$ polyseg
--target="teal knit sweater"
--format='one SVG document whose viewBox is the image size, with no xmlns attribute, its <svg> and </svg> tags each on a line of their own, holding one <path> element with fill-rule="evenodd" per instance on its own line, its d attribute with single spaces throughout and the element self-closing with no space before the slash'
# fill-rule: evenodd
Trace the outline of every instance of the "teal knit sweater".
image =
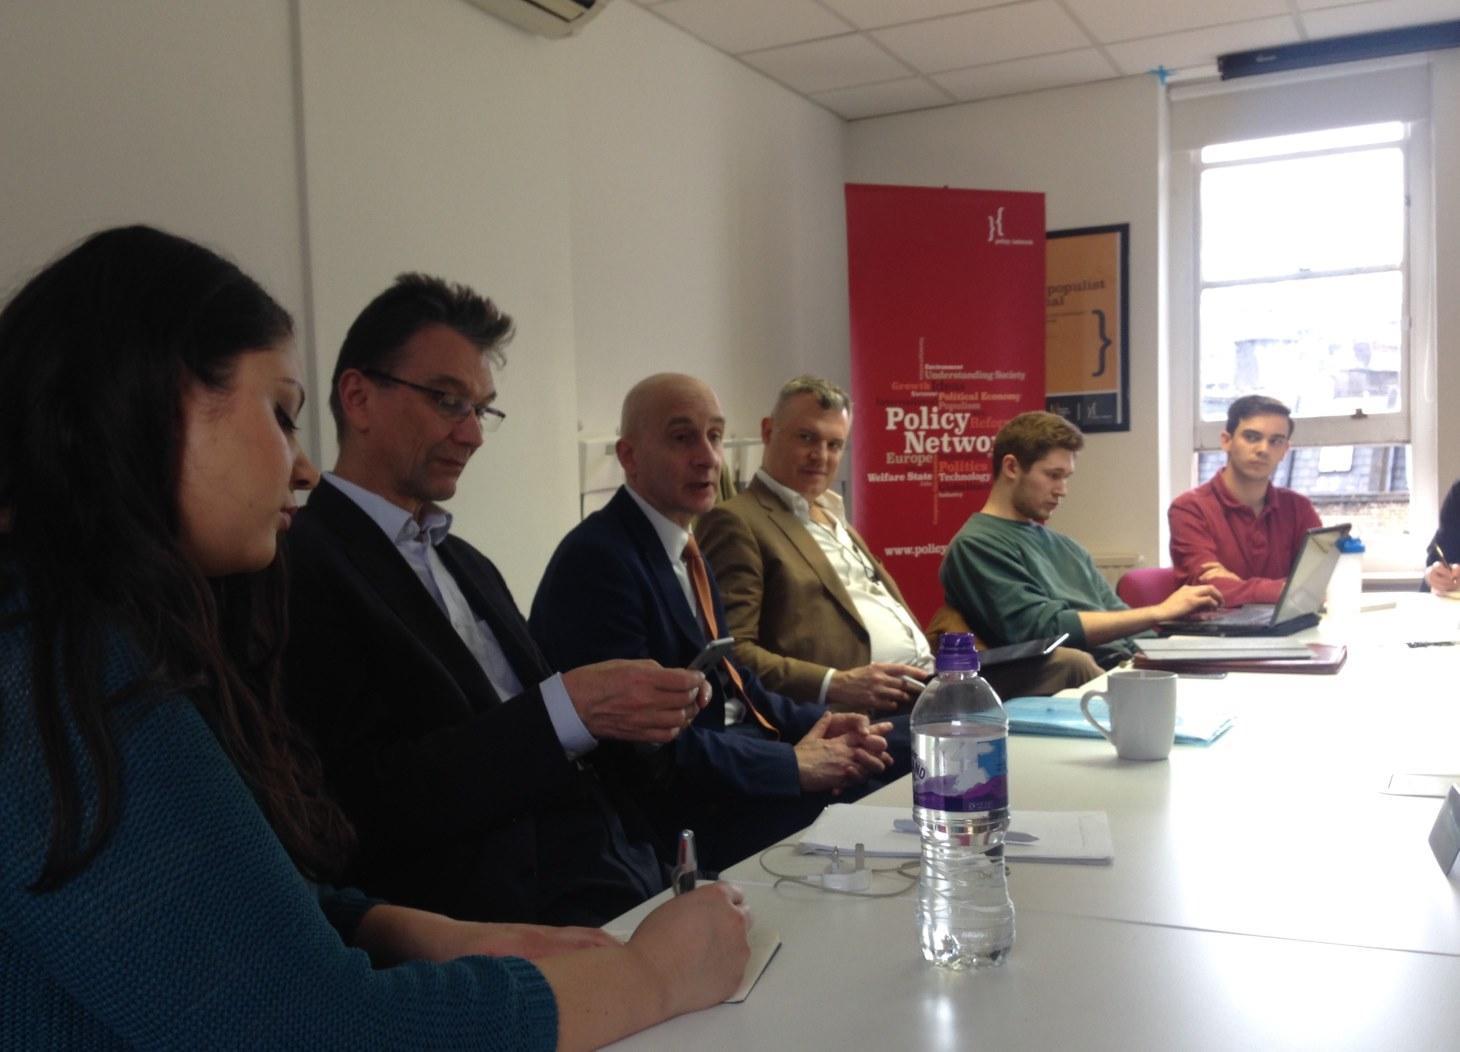
<svg viewBox="0 0 1460 1052">
<path fill-rule="evenodd" d="M 442 965 L 414 963 L 376 971 L 363 951 L 348 948 L 325 915 L 327 911 L 345 932 L 370 903 L 357 895 L 315 888 L 301 877 L 201 716 L 183 697 L 131 703 L 119 731 L 122 789 L 118 821 L 108 843 L 84 871 L 54 891 L 38 895 L 28 890 L 40 871 L 49 837 L 50 788 L 31 714 L 30 633 L 23 624 L 0 628 L 0 1050 L 140 1046 L 164 1048 L 553 1048 L 558 1017 L 552 992 L 538 970 L 522 959 L 473 957 Z M 106 684 L 115 688 L 137 674 L 138 660 L 119 639 L 107 657 Z M 0 597 L 0 626 L 23 609 L 24 597 L 15 589 Z"/>
<path fill-rule="evenodd" d="M 1128 609 L 1097 570 L 1089 553 L 1075 541 L 1040 524 L 1018 522 L 979 512 L 971 516 L 949 545 L 939 572 L 946 601 L 961 613 L 984 642 L 996 646 L 1070 633 L 1067 646 L 1090 650 L 1101 663 L 1123 659 L 1134 651 L 1131 642 L 1121 639 L 1099 646 L 1088 645 L 1078 616 L 1081 611 L 1115 611 Z"/>
</svg>

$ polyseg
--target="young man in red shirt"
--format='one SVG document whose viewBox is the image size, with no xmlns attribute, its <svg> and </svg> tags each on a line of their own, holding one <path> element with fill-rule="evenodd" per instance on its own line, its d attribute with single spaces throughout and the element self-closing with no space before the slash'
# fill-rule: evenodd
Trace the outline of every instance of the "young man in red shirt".
<svg viewBox="0 0 1460 1052">
<path fill-rule="evenodd" d="M 1293 424 L 1289 408 L 1274 399 L 1251 394 L 1232 402 L 1220 441 L 1228 463 L 1212 480 L 1175 498 L 1168 511 L 1172 563 L 1188 584 L 1211 584 L 1221 591 L 1226 606 L 1276 602 L 1285 584 L 1286 575 L 1308 529 L 1322 525 L 1308 498 L 1290 490 L 1272 485 L 1270 479 L 1289 450 Z"/>
</svg>

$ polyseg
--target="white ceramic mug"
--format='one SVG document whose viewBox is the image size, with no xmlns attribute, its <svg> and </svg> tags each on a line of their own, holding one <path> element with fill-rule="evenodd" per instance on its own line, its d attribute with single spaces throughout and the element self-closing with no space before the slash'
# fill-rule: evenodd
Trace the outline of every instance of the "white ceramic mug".
<svg viewBox="0 0 1460 1052">
<path fill-rule="evenodd" d="M 1129 670 L 1109 673 L 1107 688 L 1086 691 L 1081 699 L 1081 710 L 1088 722 L 1116 747 L 1118 757 L 1131 760 L 1158 760 L 1167 758 L 1175 740 L 1177 676 L 1174 672 L 1150 670 Z M 1103 727 L 1089 711 L 1089 702 L 1098 696 L 1108 701 L 1111 727 Z"/>
</svg>

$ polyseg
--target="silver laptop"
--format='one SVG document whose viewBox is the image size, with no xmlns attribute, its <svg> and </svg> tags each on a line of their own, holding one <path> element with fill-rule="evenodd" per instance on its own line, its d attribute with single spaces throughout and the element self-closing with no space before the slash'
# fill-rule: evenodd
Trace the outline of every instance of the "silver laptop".
<svg viewBox="0 0 1460 1052">
<path fill-rule="evenodd" d="M 1329 582 L 1340 556 L 1339 541 L 1350 532 L 1351 523 L 1310 529 L 1296 554 L 1277 604 L 1248 604 L 1237 608 L 1203 611 L 1158 624 L 1158 630 L 1167 634 L 1240 636 L 1278 636 L 1289 635 L 1316 624 Z"/>
</svg>

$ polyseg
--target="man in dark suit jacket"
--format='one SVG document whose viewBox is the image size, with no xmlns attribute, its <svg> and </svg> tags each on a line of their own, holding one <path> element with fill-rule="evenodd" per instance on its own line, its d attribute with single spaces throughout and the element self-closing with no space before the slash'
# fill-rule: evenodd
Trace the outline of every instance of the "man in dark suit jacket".
<svg viewBox="0 0 1460 1052">
<path fill-rule="evenodd" d="M 466 918 L 598 925 L 662 889 L 665 878 L 646 819 L 627 795 L 609 788 L 582 759 L 607 737 L 653 743 L 670 741 L 709 697 L 697 673 L 623 661 L 555 675 L 539 651 L 495 566 L 467 543 L 447 535 L 451 518 L 435 503 L 453 495 L 459 473 L 497 417 L 488 359 L 510 333 L 511 321 L 471 290 L 408 274 L 369 305 L 349 331 L 335 370 L 331 402 L 340 434 L 340 459 L 298 516 L 289 536 L 291 637 L 286 658 L 287 693 L 294 716 L 313 738 L 329 783 L 360 834 L 361 851 L 351 881 L 390 900 Z"/>
<path fill-rule="evenodd" d="M 605 506 L 565 536 L 549 564 L 532 606 L 531 625 L 551 661 L 561 667 L 608 657 L 650 657 L 667 666 L 687 666 L 726 620 L 712 576 L 706 575 L 707 605 L 696 596 L 693 565 L 685 563 L 691 517 L 712 505 L 717 494 L 723 415 L 712 390 L 694 378 L 664 373 L 639 383 L 626 399 L 617 450 L 628 484 Z M 764 689 L 755 675 L 726 661 L 713 670 L 713 698 L 688 731 L 654 757 L 625 759 L 618 776 L 635 785 L 666 840 L 678 827 L 694 827 L 708 868 L 721 868 L 803 827 L 837 793 L 850 798 L 889 768 L 888 724 L 870 724 L 864 714 L 830 714 L 823 706 L 798 704 Z M 656 781 L 641 769 L 660 765 Z"/>
<path fill-rule="evenodd" d="M 845 391 L 821 378 L 801 375 L 783 386 L 771 415 L 762 420 L 763 462 L 748 489 L 707 512 L 696 524 L 696 535 L 723 591 L 737 659 L 771 688 L 800 701 L 823 702 L 837 709 L 877 713 L 909 708 L 917 696 L 903 677 L 926 678 L 932 669 L 929 643 L 892 577 L 846 518 L 841 499 L 832 487 L 851 427 L 851 406 Z M 985 667 L 982 673 L 1003 697 L 1050 694 L 1097 677 L 1101 670 L 1084 651 L 1061 647 L 1050 656 Z"/>
</svg>

